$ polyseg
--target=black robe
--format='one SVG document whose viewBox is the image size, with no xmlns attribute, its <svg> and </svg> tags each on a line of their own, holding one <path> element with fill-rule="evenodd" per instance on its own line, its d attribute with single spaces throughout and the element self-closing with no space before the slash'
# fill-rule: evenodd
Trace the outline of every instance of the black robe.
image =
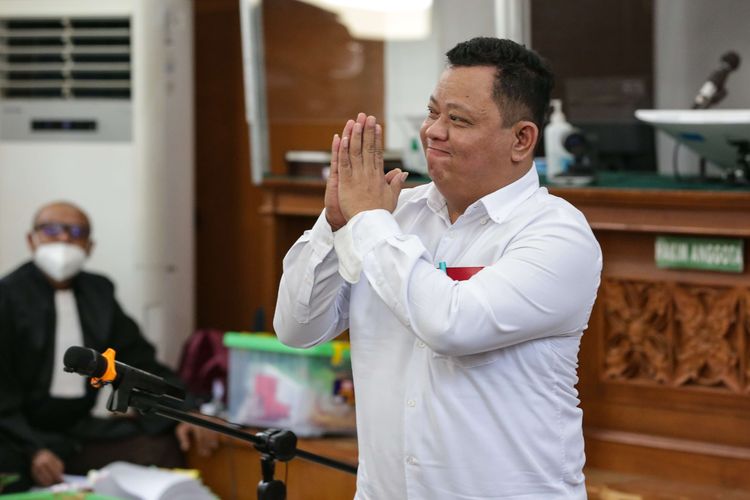
<svg viewBox="0 0 750 500">
<path fill-rule="evenodd" d="M 56 314 L 54 303 L 54 289 L 39 269 L 30 261 L 0 280 L 0 471 L 3 459 L 11 456 L 29 461 L 35 452 L 44 448 L 50 449 L 64 460 L 78 450 L 86 442 L 125 438 L 139 433 L 156 434 L 172 428 L 174 424 L 168 420 L 154 416 L 101 419 L 90 415 L 96 401 L 96 389 L 89 386 L 84 397 L 64 399 L 51 397 L 49 393 L 52 377 Z M 167 378 L 171 382 L 180 385 L 174 373 L 156 360 L 154 348 L 141 334 L 135 322 L 125 314 L 116 300 L 112 282 L 102 276 L 81 271 L 72 281 L 72 289 L 75 295 L 85 346 L 102 352 L 111 346 L 116 352 L 116 360 Z"/>
</svg>

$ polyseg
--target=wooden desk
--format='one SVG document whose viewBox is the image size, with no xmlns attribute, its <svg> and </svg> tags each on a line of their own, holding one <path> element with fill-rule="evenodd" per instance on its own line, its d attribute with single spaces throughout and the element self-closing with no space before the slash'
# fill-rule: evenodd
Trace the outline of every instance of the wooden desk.
<svg viewBox="0 0 750 500">
<path fill-rule="evenodd" d="M 257 486 L 261 479 L 260 455 L 249 443 L 232 438 L 222 437 L 219 449 L 209 457 L 200 457 L 192 450 L 188 455 L 188 463 L 190 467 L 200 470 L 204 482 L 221 500 L 256 500 Z M 274 477 L 283 481 L 287 487 L 287 500 L 352 500 L 356 489 L 356 479 L 354 475 L 298 458 L 286 463 L 278 462 Z M 327 438 L 323 439 L 299 439 L 298 449 L 357 466 L 357 447 L 355 438 Z"/>
<path fill-rule="evenodd" d="M 587 492 L 589 500 L 665 500 L 669 499 L 692 500 L 718 499 L 733 500 L 748 499 L 749 493 L 736 489 L 690 483 L 683 480 L 666 480 L 650 475 L 637 475 L 614 472 L 587 466 L 585 470 Z M 199 457 L 193 452 L 189 453 L 189 465 L 201 471 L 202 480 L 221 500 L 257 500 L 256 488 L 261 476 L 259 454 L 246 442 L 224 438 L 219 449 L 212 457 Z M 278 464 L 275 478 L 285 481 L 289 500 L 352 500 L 356 486 L 354 476 L 299 459 L 295 459 L 287 464 Z M 352 439 L 327 438 L 315 440 L 303 440 L 299 448 L 352 464 L 356 459 L 356 442 Z"/>
<path fill-rule="evenodd" d="M 750 371 L 750 272 L 731 274 L 701 271 L 676 271 L 657 268 L 654 261 L 654 242 L 657 235 L 684 235 L 732 237 L 745 240 L 745 263 L 750 235 L 750 191 L 650 190 L 598 188 L 555 188 L 550 191 L 570 201 L 585 214 L 602 247 L 604 258 L 602 283 L 588 329 L 583 338 L 580 356 L 579 387 L 586 439 L 587 464 L 591 467 L 695 482 L 716 486 L 750 489 Z M 265 182 L 263 212 L 266 226 L 265 250 L 268 264 L 263 283 L 268 311 L 273 311 L 283 255 L 289 247 L 312 223 L 323 207 L 324 184 L 320 181 L 276 179 Z"/>
</svg>

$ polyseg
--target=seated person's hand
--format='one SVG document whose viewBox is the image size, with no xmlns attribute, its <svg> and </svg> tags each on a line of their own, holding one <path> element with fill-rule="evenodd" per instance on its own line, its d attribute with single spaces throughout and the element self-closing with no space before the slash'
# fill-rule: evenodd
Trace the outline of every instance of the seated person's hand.
<svg viewBox="0 0 750 500">
<path fill-rule="evenodd" d="M 60 458 L 51 451 L 47 449 L 43 449 L 36 452 L 32 458 L 31 463 L 31 475 L 33 480 L 40 486 L 49 486 L 63 481 L 64 464 Z"/>
<path fill-rule="evenodd" d="M 201 427 L 185 423 L 179 423 L 175 429 L 175 433 L 180 445 L 181 451 L 186 452 L 190 449 L 191 445 L 194 446 L 200 456 L 209 456 L 218 446 L 218 433 Z"/>
</svg>

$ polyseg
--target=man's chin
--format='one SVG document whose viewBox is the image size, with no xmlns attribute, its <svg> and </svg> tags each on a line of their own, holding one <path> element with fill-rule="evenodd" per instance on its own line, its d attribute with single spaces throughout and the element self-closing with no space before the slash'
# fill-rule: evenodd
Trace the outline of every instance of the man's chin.
<svg viewBox="0 0 750 500">
<path fill-rule="evenodd" d="M 432 162 L 428 161 L 427 164 L 428 175 L 432 180 L 437 182 L 445 179 L 446 173 L 446 169 L 440 165 L 440 162 Z"/>
</svg>

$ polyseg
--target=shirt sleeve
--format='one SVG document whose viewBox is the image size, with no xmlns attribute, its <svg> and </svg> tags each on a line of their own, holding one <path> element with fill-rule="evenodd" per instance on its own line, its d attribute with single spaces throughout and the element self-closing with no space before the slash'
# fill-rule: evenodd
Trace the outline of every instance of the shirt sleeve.
<svg viewBox="0 0 750 500">
<path fill-rule="evenodd" d="M 43 448 L 23 413 L 22 409 L 26 387 L 19 379 L 16 373 L 16 365 L 12 358 L 15 329 L 9 294 L 4 287 L 0 285 L 0 430 L 0 445 L 16 448 L 30 458 L 35 452 Z"/>
<path fill-rule="evenodd" d="M 602 262 L 600 249 L 583 216 L 553 216 L 527 226 L 514 237 L 500 258 L 466 281 L 455 281 L 434 266 L 433 259 L 417 236 L 402 233 L 394 216 L 383 209 L 358 213 L 336 236 L 336 248 L 346 280 L 353 282 L 364 278 L 396 317 L 436 353 L 453 356 L 475 354 L 505 347 L 536 338 L 558 335 L 578 335 L 586 327 L 599 283 Z"/>
<path fill-rule="evenodd" d="M 305 232 L 290 249 L 283 261 L 283 273 L 280 283 L 273 323 L 276 334 L 283 343 L 298 347 L 309 347 L 334 338 L 348 328 L 349 296 L 350 286 L 339 273 L 339 262 L 334 250 L 333 242 L 334 236 L 323 211 L 311 230 Z"/>
</svg>

